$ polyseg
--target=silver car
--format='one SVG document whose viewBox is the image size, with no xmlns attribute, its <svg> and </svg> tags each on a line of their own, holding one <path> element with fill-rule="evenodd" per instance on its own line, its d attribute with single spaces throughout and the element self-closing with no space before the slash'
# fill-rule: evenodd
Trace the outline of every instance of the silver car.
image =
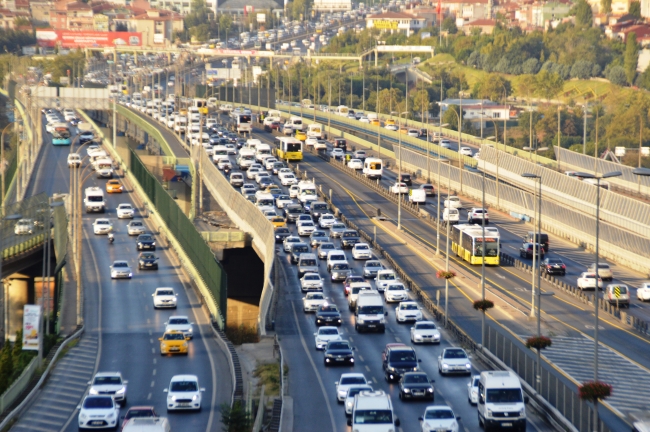
<svg viewBox="0 0 650 432">
<path fill-rule="evenodd" d="M 298 236 L 292 236 L 286 237 L 283 242 L 283 247 L 284 251 L 288 253 L 291 252 L 291 248 L 294 243 L 298 243 L 302 241 L 301 240 Z"/>
<path fill-rule="evenodd" d="M 320 230 L 316 230 L 311 233 L 310 238 L 310 244 L 312 247 L 316 247 L 325 242 L 329 242 L 329 237 L 325 231 Z"/>
<path fill-rule="evenodd" d="M 127 229 L 128 235 L 133 236 L 137 235 L 144 234 L 146 230 L 144 223 L 140 221 L 136 221 L 132 220 L 127 225 Z"/>
<path fill-rule="evenodd" d="M 322 291 L 323 289 L 323 283 L 321 278 L 319 274 L 314 272 L 306 273 L 300 280 L 301 288 L 303 292 L 311 291 L 309 290 Z"/>
<path fill-rule="evenodd" d="M 128 261 L 119 260 L 114 262 L 111 268 L 111 279 L 126 278 L 132 278 L 132 270 L 129 265 Z"/>
<path fill-rule="evenodd" d="M 363 269 L 363 276 L 367 278 L 372 278 L 376 277 L 378 271 L 383 270 L 384 270 L 384 268 L 380 261 L 376 260 L 370 260 L 365 262 Z"/>
<path fill-rule="evenodd" d="M 342 233 L 347 230 L 347 227 L 342 223 L 334 223 L 330 228 L 330 237 L 333 238 L 337 238 L 341 237 Z"/>
<path fill-rule="evenodd" d="M 329 252 L 336 249 L 335 245 L 331 242 L 321 242 L 317 250 L 317 255 L 319 259 L 326 259 Z"/>
<path fill-rule="evenodd" d="M 351 269 L 347 263 L 334 263 L 331 268 L 331 281 L 344 281 L 347 277 L 351 275 Z"/>
</svg>

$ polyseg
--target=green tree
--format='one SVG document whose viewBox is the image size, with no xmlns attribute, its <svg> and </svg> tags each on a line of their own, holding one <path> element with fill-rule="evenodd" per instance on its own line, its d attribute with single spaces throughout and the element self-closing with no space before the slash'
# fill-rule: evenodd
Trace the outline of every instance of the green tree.
<svg viewBox="0 0 650 432">
<path fill-rule="evenodd" d="M 222 430 L 224 432 L 241 432 L 250 430 L 251 424 L 250 413 L 247 412 L 241 401 L 235 401 L 232 407 L 225 403 L 221 405 L 220 409 L 222 416 L 222 421 L 223 425 Z"/>
<path fill-rule="evenodd" d="M 616 85 L 622 86 L 626 85 L 627 81 L 627 77 L 626 72 L 624 68 L 620 66 L 614 66 L 609 69 L 607 75 L 606 73 L 606 78 L 612 83 Z"/>
<path fill-rule="evenodd" d="M 443 20 L 442 25 L 442 30 L 447 32 L 450 34 L 455 34 L 459 31 L 455 23 L 455 19 L 452 17 L 448 17 Z"/>
<path fill-rule="evenodd" d="M 227 40 L 229 32 L 233 24 L 233 19 L 231 15 L 227 14 L 222 14 L 219 18 L 219 31 L 225 40 Z"/>
<path fill-rule="evenodd" d="M 511 89 L 511 85 L 510 81 L 498 74 L 488 74 L 483 76 L 483 78 L 476 82 L 472 91 L 473 96 L 481 99 L 486 98 L 495 101 L 502 100 L 505 92 L 506 95 L 510 94 Z"/>
<path fill-rule="evenodd" d="M 629 10 L 629 14 L 635 16 L 637 19 L 641 19 L 641 6 L 639 1 L 632 1 L 630 4 Z M 610 2 L 611 4 L 611 0 L 610 0 Z"/>
<path fill-rule="evenodd" d="M 611 13 L 611 10 L 612 0 L 601 0 L 601 12 L 606 14 Z"/>
<path fill-rule="evenodd" d="M 557 74 L 542 70 L 535 77 L 534 83 L 535 93 L 540 96 L 548 100 L 561 91 L 565 81 Z"/>
<path fill-rule="evenodd" d="M 428 91 L 423 89 L 418 90 L 413 90 L 409 95 L 409 106 L 411 113 L 411 117 L 421 117 L 423 111 L 425 114 L 430 111 L 430 105 L 431 105 Z"/>
<path fill-rule="evenodd" d="M 4 393 L 8 387 L 11 382 L 12 377 L 13 373 L 13 364 L 12 347 L 10 342 L 5 340 L 5 343 L 0 354 L 0 393 Z"/>
<path fill-rule="evenodd" d="M 624 56 L 624 65 L 625 73 L 628 84 L 633 84 L 636 76 L 636 71 L 638 60 L 638 54 L 639 48 L 636 39 L 636 32 L 631 32 L 627 35 L 626 46 Z"/>
<path fill-rule="evenodd" d="M 575 14 L 576 20 L 576 25 L 579 27 L 591 27 L 593 24 L 593 14 L 590 4 L 585 0 L 579 0 L 575 4 L 571 11 L 572 14 Z"/>
<path fill-rule="evenodd" d="M 443 124 L 446 123 L 449 125 L 448 128 L 454 130 L 458 130 L 458 122 L 459 118 L 458 114 L 460 111 L 460 107 L 456 105 L 450 105 L 447 109 L 443 114 L 442 120 Z M 464 126 L 464 131 L 465 129 L 465 123 Z"/>
</svg>

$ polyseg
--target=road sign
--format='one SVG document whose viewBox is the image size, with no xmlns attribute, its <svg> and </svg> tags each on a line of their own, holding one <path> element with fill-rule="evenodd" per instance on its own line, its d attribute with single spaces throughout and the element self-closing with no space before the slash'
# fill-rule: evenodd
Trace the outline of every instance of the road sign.
<svg viewBox="0 0 650 432">
<path fill-rule="evenodd" d="M 413 194 L 413 190 L 411 189 L 409 189 L 409 196 L 412 196 Z"/>
<path fill-rule="evenodd" d="M 398 22 L 396 21 L 382 20 L 374 20 L 373 25 L 376 28 L 382 30 L 397 30 L 398 28 Z"/>
<path fill-rule="evenodd" d="M 619 286 L 615 286 L 614 289 L 614 294 L 617 299 L 620 297 L 621 291 L 620 293 L 620 288 Z"/>
</svg>

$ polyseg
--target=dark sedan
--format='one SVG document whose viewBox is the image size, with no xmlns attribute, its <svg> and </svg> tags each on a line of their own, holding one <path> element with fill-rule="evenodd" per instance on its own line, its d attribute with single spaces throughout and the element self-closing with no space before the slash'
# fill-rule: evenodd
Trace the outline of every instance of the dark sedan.
<svg viewBox="0 0 650 432">
<path fill-rule="evenodd" d="M 341 235 L 341 248 L 351 248 L 360 241 L 360 236 L 356 230 L 345 230 Z"/>
<path fill-rule="evenodd" d="M 153 236 L 149 234 L 142 234 L 137 237 L 137 250 L 142 250 L 146 249 L 150 250 L 154 250 L 156 249 L 156 245 L 155 240 Z"/>
<path fill-rule="evenodd" d="M 401 174 L 400 177 L 400 182 L 404 183 L 409 186 L 412 186 L 412 182 L 411 175 L 409 174 Z"/>
<path fill-rule="evenodd" d="M 354 365 L 354 358 L 353 349 L 348 341 L 329 341 L 324 352 L 324 362 L 325 366 L 336 365 L 344 365 L 342 364 Z"/>
<path fill-rule="evenodd" d="M 539 243 L 535 245 L 534 243 L 524 243 L 520 249 L 520 257 L 525 258 L 532 258 L 534 253 L 538 258 L 544 259 L 544 252 L 543 248 Z"/>
<path fill-rule="evenodd" d="M 540 266 L 543 271 L 550 275 L 558 275 L 565 276 L 566 272 L 566 266 L 560 258 L 547 258 L 542 261 Z"/>
<path fill-rule="evenodd" d="M 287 236 L 288 238 L 291 234 L 289 229 L 285 227 L 279 227 L 274 230 L 275 241 L 277 243 L 282 243 Z"/>
<path fill-rule="evenodd" d="M 321 243 L 330 241 L 328 233 L 325 231 L 320 230 L 316 230 L 311 233 L 310 238 L 310 244 L 312 247 L 316 247 L 320 245 Z"/>
<path fill-rule="evenodd" d="M 434 388 L 431 383 L 435 381 L 429 379 L 426 373 L 422 372 L 407 372 L 402 375 L 399 384 L 399 398 L 403 400 L 406 399 L 422 399 L 434 401 Z"/>
<path fill-rule="evenodd" d="M 288 223 L 295 223 L 298 217 L 302 214 L 304 214 L 304 211 L 301 205 L 295 204 L 284 207 L 285 217 Z"/>
<path fill-rule="evenodd" d="M 335 305 L 321 305 L 315 315 L 315 321 L 317 326 L 327 325 L 334 326 L 341 326 L 342 322 L 341 314 L 340 313 Z"/>
<path fill-rule="evenodd" d="M 153 269 L 158 270 L 158 257 L 152 252 L 143 252 L 139 255 L 138 262 L 138 268 L 142 270 L 145 269 Z"/>
</svg>

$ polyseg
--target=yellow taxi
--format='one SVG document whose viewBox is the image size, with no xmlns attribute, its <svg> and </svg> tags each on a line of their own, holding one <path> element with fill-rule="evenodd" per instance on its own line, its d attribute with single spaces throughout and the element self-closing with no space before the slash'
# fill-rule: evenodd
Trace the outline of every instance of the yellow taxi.
<svg viewBox="0 0 650 432">
<path fill-rule="evenodd" d="M 307 138 L 307 136 L 305 132 L 298 130 L 295 134 L 295 138 L 301 141 L 305 141 Z"/>
<path fill-rule="evenodd" d="M 282 227 L 286 227 L 286 222 L 284 218 L 280 216 L 275 216 L 270 219 L 270 220 L 272 224 L 275 228 Z"/>
<path fill-rule="evenodd" d="M 188 354 L 189 344 L 188 342 L 189 338 L 184 335 L 182 331 L 174 330 L 166 331 L 163 336 L 159 338 L 160 344 L 160 351 L 161 355 L 174 354 Z"/>
<path fill-rule="evenodd" d="M 106 189 L 107 193 L 122 193 L 123 191 L 123 187 L 119 181 L 114 179 L 110 179 L 106 184 Z"/>
<path fill-rule="evenodd" d="M 396 124 L 395 120 L 390 119 L 386 119 L 388 120 L 385 120 L 385 125 L 394 125 Z"/>
<path fill-rule="evenodd" d="M 408 134 L 408 128 L 404 127 L 400 127 L 399 129 L 399 133 L 406 134 Z"/>
<path fill-rule="evenodd" d="M 374 119 L 370 120 L 370 125 L 375 126 L 381 126 L 381 124 L 379 120 L 377 119 Z"/>
<path fill-rule="evenodd" d="M 270 194 L 276 193 L 280 193 L 282 192 L 279 186 L 275 184 L 270 184 L 265 190 L 266 193 L 272 193 Z"/>
</svg>

